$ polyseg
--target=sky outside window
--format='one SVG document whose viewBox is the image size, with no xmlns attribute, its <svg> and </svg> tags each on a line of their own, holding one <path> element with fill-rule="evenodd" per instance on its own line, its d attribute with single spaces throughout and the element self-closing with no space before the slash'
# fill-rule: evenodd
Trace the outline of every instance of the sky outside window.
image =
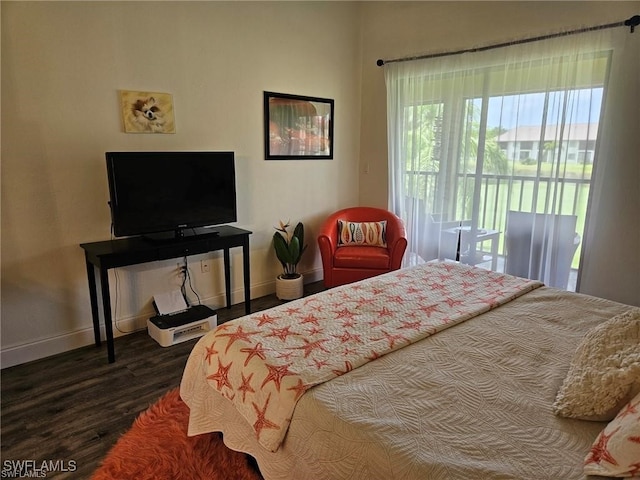
<svg viewBox="0 0 640 480">
<path fill-rule="evenodd" d="M 521 126 L 528 126 L 541 125 L 543 116 L 545 96 L 544 92 L 494 97 L 489 98 L 489 105 L 487 121 L 488 128 L 500 127 L 505 130 Z M 567 118 L 571 124 L 584 123 L 597 123 L 599 119 L 603 93 L 603 88 L 598 88 L 549 92 L 549 110 L 547 114 L 547 124 L 551 125 L 561 123 L 563 103 L 567 94 Z M 480 107 L 480 99 L 476 99 L 477 106 Z"/>
</svg>

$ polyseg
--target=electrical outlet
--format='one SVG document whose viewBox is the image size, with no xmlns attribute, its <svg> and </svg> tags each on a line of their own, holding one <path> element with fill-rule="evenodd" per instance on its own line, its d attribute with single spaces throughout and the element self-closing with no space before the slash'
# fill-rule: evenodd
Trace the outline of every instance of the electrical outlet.
<svg viewBox="0 0 640 480">
<path fill-rule="evenodd" d="M 209 260 L 201 260 L 201 272 L 204 273 L 209 273 L 210 271 L 210 265 Z"/>
</svg>

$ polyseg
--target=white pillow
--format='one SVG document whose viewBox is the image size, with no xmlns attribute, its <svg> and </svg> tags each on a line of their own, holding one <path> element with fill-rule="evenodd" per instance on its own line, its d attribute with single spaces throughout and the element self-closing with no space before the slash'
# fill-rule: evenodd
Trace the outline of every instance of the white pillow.
<svg viewBox="0 0 640 480">
<path fill-rule="evenodd" d="M 338 219 L 338 246 L 368 246 L 387 247 L 387 220 L 364 222 L 354 222 Z"/>
<path fill-rule="evenodd" d="M 640 393 L 628 403 L 597 437 L 589 453 L 585 459 L 584 468 L 584 474 L 589 475 L 625 477 L 640 475 Z"/>
<path fill-rule="evenodd" d="M 617 414 L 621 407 L 640 391 L 640 309 L 635 308 L 616 316 L 589 331 L 574 353 L 567 376 L 557 394 L 553 408 L 554 412 L 558 415 L 566 417 L 597 421 L 610 420 Z"/>
</svg>

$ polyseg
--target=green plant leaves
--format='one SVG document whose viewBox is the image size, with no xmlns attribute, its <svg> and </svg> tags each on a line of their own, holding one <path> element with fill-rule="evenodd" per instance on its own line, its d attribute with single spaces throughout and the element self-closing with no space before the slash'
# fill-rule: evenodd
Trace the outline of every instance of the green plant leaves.
<svg viewBox="0 0 640 480">
<path fill-rule="evenodd" d="M 304 226 L 300 221 L 296 226 L 293 234 L 289 239 L 288 231 L 286 230 L 289 225 L 284 225 L 280 222 L 280 228 L 276 227 L 277 232 L 274 233 L 273 238 L 274 248 L 278 259 L 282 265 L 285 275 L 289 275 L 296 274 L 297 265 L 299 262 L 303 253 L 307 247 L 304 243 Z"/>
</svg>

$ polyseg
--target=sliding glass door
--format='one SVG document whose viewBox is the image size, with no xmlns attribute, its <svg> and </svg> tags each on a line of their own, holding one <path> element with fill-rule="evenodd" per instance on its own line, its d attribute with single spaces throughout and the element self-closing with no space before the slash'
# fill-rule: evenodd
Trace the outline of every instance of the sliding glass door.
<svg viewBox="0 0 640 480">
<path fill-rule="evenodd" d="M 388 128 L 390 159 L 390 207 L 406 221 L 409 238 L 409 262 L 425 261 L 437 258 L 455 260 L 516 275 L 543 280 L 546 284 L 575 290 L 575 272 L 579 265 L 581 238 L 585 223 L 591 176 L 597 152 L 597 134 L 611 51 L 571 39 L 561 39 L 539 44 L 513 46 L 496 51 L 385 65 L 388 99 Z"/>
</svg>

